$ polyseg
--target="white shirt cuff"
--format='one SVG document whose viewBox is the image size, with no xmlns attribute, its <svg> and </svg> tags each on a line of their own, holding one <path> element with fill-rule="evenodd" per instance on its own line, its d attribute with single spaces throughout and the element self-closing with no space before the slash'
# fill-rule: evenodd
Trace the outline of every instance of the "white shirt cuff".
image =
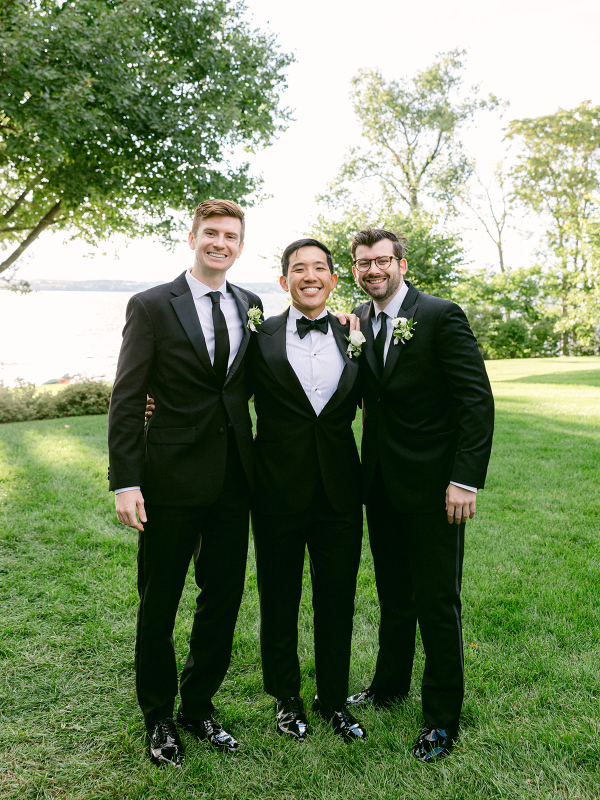
<svg viewBox="0 0 600 800">
<path fill-rule="evenodd" d="M 114 489 L 114 494 L 116 495 L 123 492 L 128 491 L 135 490 L 139 490 L 140 488 L 139 486 L 136 486 L 132 487 L 123 488 L 115 490 Z"/>
<path fill-rule="evenodd" d="M 451 484 L 475 493 L 478 491 L 476 487 L 469 486 L 452 481 L 450 481 L 450 485 Z"/>
</svg>

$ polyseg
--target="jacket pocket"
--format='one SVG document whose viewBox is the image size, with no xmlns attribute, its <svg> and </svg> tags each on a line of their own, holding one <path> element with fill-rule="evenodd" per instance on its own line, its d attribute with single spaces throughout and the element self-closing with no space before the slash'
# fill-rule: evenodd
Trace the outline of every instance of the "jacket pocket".
<svg viewBox="0 0 600 800">
<path fill-rule="evenodd" d="M 176 445 L 183 444 L 193 444 L 195 440 L 195 427 L 182 428 L 151 427 L 148 432 L 148 442 L 155 444 L 172 444 Z"/>
</svg>

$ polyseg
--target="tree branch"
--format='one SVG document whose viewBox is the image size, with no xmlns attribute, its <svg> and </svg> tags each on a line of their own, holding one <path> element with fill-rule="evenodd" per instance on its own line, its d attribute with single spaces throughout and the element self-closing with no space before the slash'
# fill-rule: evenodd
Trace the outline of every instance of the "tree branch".
<svg viewBox="0 0 600 800">
<path fill-rule="evenodd" d="M 2 216 L 3 219 L 7 219 L 14 214 L 17 209 L 21 206 L 30 190 L 27 187 L 23 192 L 14 202 L 9 208 Z"/>
<path fill-rule="evenodd" d="M 46 214 L 29 235 L 4 262 L 0 263 L 0 273 L 8 269 L 37 238 L 43 231 L 53 223 L 61 207 L 61 200 L 58 200 L 55 204 Z"/>
</svg>

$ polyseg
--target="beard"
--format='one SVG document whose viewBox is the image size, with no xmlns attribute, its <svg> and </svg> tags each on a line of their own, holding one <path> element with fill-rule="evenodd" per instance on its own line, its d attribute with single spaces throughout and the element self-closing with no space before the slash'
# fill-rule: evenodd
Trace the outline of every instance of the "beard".
<svg viewBox="0 0 600 800">
<path fill-rule="evenodd" d="M 384 276 L 386 280 L 380 283 L 374 284 L 370 284 L 366 279 L 358 278 L 358 284 L 368 296 L 379 302 L 384 302 L 394 296 L 401 284 L 402 276 L 399 268 L 393 272 L 389 272 Z"/>
</svg>

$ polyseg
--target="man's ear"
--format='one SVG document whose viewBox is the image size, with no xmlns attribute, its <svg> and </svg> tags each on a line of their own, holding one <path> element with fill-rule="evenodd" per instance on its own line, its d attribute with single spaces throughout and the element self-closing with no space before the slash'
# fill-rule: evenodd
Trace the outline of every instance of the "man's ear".
<svg viewBox="0 0 600 800">
<path fill-rule="evenodd" d="M 238 258 L 241 256 L 244 246 L 244 243 L 243 241 L 239 247 L 238 255 L 235 257 Z"/>
<path fill-rule="evenodd" d="M 190 231 L 188 234 L 188 244 L 190 248 L 190 249 L 195 250 L 195 242 L 194 237 L 192 232 Z"/>
<path fill-rule="evenodd" d="M 399 263 L 401 274 L 403 275 L 406 273 L 407 269 L 407 262 L 405 258 L 401 259 Z"/>
<path fill-rule="evenodd" d="M 289 292 L 289 289 L 286 277 L 282 275 L 281 275 L 279 279 L 280 285 L 282 289 L 286 292 Z"/>
</svg>

